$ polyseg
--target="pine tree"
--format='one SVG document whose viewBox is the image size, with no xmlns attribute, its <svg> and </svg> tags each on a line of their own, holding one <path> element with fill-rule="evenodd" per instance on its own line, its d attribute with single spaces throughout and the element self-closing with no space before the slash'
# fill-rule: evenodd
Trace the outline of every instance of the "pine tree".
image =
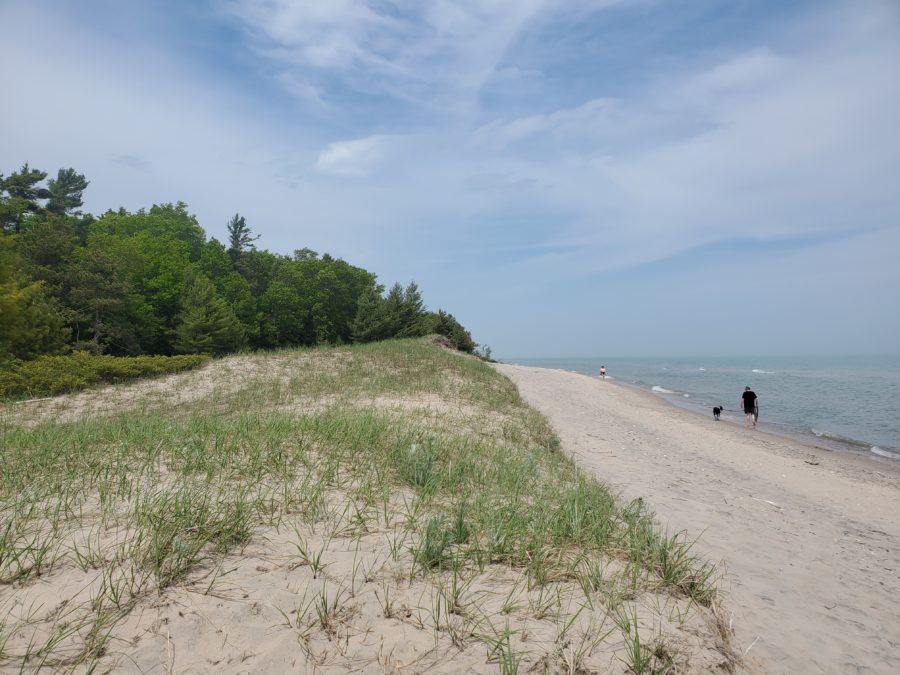
<svg viewBox="0 0 900 675">
<path fill-rule="evenodd" d="M 251 231 L 244 218 L 238 214 L 235 214 L 227 226 L 229 237 L 229 246 L 228 253 L 232 261 L 236 261 L 247 247 L 253 248 L 253 242 L 259 239 L 259 235 L 255 236 L 251 236 Z"/>
<path fill-rule="evenodd" d="M 20 232 L 23 224 L 29 216 L 42 210 L 37 200 L 50 198 L 50 191 L 37 185 L 47 177 L 45 172 L 30 168 L 26 162 L 19 172 L 15 172 L 5 179 L 0 174 L 0 226 L 5 231 Z"/>
<path fill-rule="evenodd" d="M 82 194 L 89 184 L 83 175 L 79 174 L 73 169 L 59 169 L 56 179 L 51 179 L 48 183 L 49 198 L 46 207 L 48 211 L 58 214 L 78 214 L 75 210 L 83 205 Z"/>
<path fill-rule="evenodd" d="M 425 313 L 423 300 L 416 284 L 412 281 L 403 292 L 400 304 L 396 333 L 397 337 L 411 337 L 423 335 L 421 323 Z"/>
<path fill-rule="evenodd" d="M 79 348 L 86 349 L 99 353 L 108 352 L 133 355 L 141 353 L 140 335 L 156 329 L 152 312 L 142 295 L 135 290 L 129 278 L 128 270 L 138 265 L 138 258 L 121 247 L 114 248 L 115 240 L 108 237 L 101 237 L 92 241 L 91 245 L 76 250 L 67 277 L 69 304 L 75 315 L 74 337 Z"/>
<path fill-rule="evenodd" d="M 386 296 L 382 298 L 383 286 L 370 287 L 361 294 L 358 301 L 356 317 L 352 323 L 352 337 L 355 342 L 369 342 L 400 337 L 412 337 L 426 334 L 428 330 L 424 321 L 428 315 L 425 311 L 421 295 L 414 281 L 404 289 L 399 283 L 395 283 L 388 292 Z"/>
<path fill-rule="evenodd" d="M 384 316 L 385 302 L 381 295 L 383 287 L 379 285 L 370 287 L 361 294 L 358 300 L 356 315 L 351 325 L 352 336 L 353 342 L 364 343 L 385 339 L 386 335 Z"/>
<path fill-rule="evenodd" d="M 436 315 L 432 315 L 433 319 L 433 323 L 429 326 L 429 332 L 433 332 L 446 337 L 452 341 L 458 350 L 471 353 L 475 350 L 476 345 L 469 332 L 457 321 L 453 315 L 440 309 Z"/>
<path fill-rule="evenodd" d="M 176 318 L 176 326 L 173 344 L 178 353 L 208 353 L 218 355 L 239 349 L 245 344 L 245 336 L 242 327 L 230 306 L 218 295 L 213 285 L 205 275 L 192 271 L 186 277 L 182 301 L 182 309 Z"/>
</svg>

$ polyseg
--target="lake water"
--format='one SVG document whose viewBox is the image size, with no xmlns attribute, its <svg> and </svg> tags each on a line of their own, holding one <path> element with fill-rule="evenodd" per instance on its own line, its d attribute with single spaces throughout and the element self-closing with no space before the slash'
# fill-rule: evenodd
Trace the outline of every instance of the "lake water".
<svg viewBox="0 0 900 675">
<path fill-rule="evenodd" d="M 713 405 L 724 405 L 723 419 L 743 424 L 740 398 L 745 386 L 750 386 L 759 397 L 759 428 L 784 435 L 807 438 L 827 447 L 900 461 L 900 357 L 816 358 L 812 357 L 708 358 L 588 358 L 505 359 L 507 362 L 566 370 L 597 376 L 601 365 L 606 365 L 607 376 L 626 384 L 649 390 L 680 406 L 703 411 L 711 416 Z"/>
</svg>

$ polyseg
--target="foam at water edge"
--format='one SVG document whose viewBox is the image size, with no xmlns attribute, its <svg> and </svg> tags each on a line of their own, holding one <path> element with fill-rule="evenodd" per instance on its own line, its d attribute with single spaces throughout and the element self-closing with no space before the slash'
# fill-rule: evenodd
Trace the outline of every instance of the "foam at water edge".
<svg viewBox="0 0 900 675">
<path fill-rule="evenodd" d="M 671 394 L 676 393 L 670 390 L 669 390 L 657 385 L 653 385 L 655 386 L 652 386 L 651 391 L 659 393 Z"/>
<path fill-rule="evenodd" d="M 753 369 L 752 371 L 753 373 L 762 374 L 774 374 L 774 371 L 770 371 L 759 369 Z"/>
<path fill-rule="evenodd" d="M 869 449 L 872 453 L 886 458 L 893 459 L 900 459 L 900 453 L 893 452 L 879 448 L 878 446 L 873 446 Z"/>
</svg>

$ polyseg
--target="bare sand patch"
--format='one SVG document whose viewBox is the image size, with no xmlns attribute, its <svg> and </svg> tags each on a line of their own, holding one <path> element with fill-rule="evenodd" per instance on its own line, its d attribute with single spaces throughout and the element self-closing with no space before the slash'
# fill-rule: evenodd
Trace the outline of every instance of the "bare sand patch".
<svg viewBox="0 0 900 675">
<path fill-rule="evenodd" d="M 89 417 L 109 416 L 132 409 L 177 408 L 208 398 L 232 393 L 244 386 L 248 377 L 252 375 L 259 376 L 259 360 L 253 357 L 237 356 L 210 363 L 198 369 L 147 380 L 141 380 L 126 384 L 99 387 L 68 395 L 36 400 L 4 404 L 0 410 L 6 422 L 29 427 L 45 421 L 70 422 Z"/>
<path fill-rule="evenodd" d="M 236 393 L 263 385 L 269 389 L 290 392 L 291 382 L 300 374 L 308 375 L 310 371 L 337 376 L 349 365 L 351 356 L 346 350 L 295 351 L 271 355 L 237 355 L 213 361 L 195 370 L 121 384 L 96 387 L 72 394 L 48 398 L 0 404 L 0 415 L 5 423 L 31 427 L 47 420 L 62 423 L 117 414 L 137 409 L 148 411 L 186 411 L 198 404 L 231 406 Z"/>
</svg>

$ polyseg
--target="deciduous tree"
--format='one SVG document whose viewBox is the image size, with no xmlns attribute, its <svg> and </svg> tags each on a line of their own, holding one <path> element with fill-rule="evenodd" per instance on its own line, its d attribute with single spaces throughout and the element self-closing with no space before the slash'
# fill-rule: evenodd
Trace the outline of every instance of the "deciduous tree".
<svg viewBox="0 0 900 675">
<path fill-rule="evenodd" d="M 25 359 L 60 350 L 66 337 L 62 321 L 55 309 L 42 292 L 42 282 L 29 282 L 23 271 L 21 258 L 14 252 L 12 240 L 0 237 L 0 319 L 0 361 L 10 357 Z"/>
</svg>

